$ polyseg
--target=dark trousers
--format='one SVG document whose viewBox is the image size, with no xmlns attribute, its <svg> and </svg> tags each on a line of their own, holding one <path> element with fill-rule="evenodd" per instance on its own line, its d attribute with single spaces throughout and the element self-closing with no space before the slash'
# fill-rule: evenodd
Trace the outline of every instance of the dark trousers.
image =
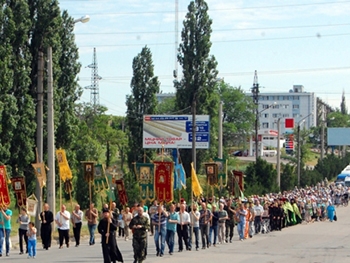
<svg viewBox="0 0 350 263">
<path fill-rule="evenodd" d="M 23 237 L 26 245 L 26 253 L 28 250 L 28 236 L 26 235 L 27 231 L 27 230 L 22 229 L 18 229 L 19 238 L 20 252 L 22 253 L 24 252 L 23 247 Z"/>
<path fill-rule="evenodd" d="M 228 237 L 230 238 L 230 242 L 231 241 L 234 235 L 234 228 L 235 224 L 233 220 L 226 220 L 225 225 L 225 241 L 228 242 Z"/>
<path fill-rule="evenodd" d="M 124 228 L 123 228 L 119 226 L 118 229 L 118 234 L 119 238 L 120 236 L 124 237 Z"/>
<path fill-rule="evenodd" d="M 47 248 L 51 247 L 51 241 L 52 229 L 51 224 L 42 224 L 41 227 L 41 237 L 44 250 L 45 249 L 49 249 Z"/>
<path fill-rule="evenodd" d="M 182 251 L 183 249 L 183 242 L 185 243 L 186 249 L 189 249 L 188 238 L 188 225 L 182 225 L 178 224 L 177 227 L 178 240 L 179 250 Z"/>
<path fill-rule="evenodd" d="M 69 229 L 65 230 L 58 229 L 59 235 L 59 246 L 61 247 L 63 244 L 63 240 L 65 240 L 65 243 L 68 247 L 69 243 Z"/>
<path fill-rule="evenodd" d="M 200 229 L 202 240 L 202 248 L 209 247 L 209 238 L 208 234 L 209 226 L 208 224 L 202 224 L 201 226 L 200 224 Z"/>
<path fill-rule="evenodd" d="M 260 233 L 261 229 L 261 216 L 255 216 L 254 221 L 255 232 L 256 234 Z"/>
<path fill-rule="evenodd" d="M 78 222 L 80 223 L 75 223 L 75 227 L 73 227 L 73 231 L 75 240 L 76 241 L 76 245 L 79 245 L 80 243 L 80 236 L 81 232 L 82 222 Z"/>
</svg>

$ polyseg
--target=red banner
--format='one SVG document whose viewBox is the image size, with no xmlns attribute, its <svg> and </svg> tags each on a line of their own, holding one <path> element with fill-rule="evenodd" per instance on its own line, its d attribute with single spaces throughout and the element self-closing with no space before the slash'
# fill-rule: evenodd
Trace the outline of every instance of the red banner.
<svg viewBox="0 0 350 263">
<path fill-rule="evenodd" d="M 158 201 L 172 202 L 173 198 L 173 170 L 174 166 L 173 162 L 159 162 L 155 161 L 154 163 L 155 167 L 155 188 L 156 194 Z"/>
<path fill-rule="evenodd" d="M 25 178 L 23 177 L 13 177 L 15 178 L 11 178 L 11 183 L 14 191 L 16 195 L 17 203 L 18 206 L 21 207 L 25 207 L 26 205 L 26 201 L 27 197 L 26 193 Z"/>
<path fill-rule="evenodd" d="M 7 184 L 7 180 L 6 169 L 4 165 L 1 165 L 0 168 L 0 206 L 9 206 L 10 204 L 10 197 L 8 188 Z"/>
<path fill-rule="evenodd" d="M 120 202 L 123 206 L 127 204 L 128 202 L 128 200 L 124 184 L 123 180 L 115 180 L 115 183 L 117 188 L 119 200 Z"/>
</svg>

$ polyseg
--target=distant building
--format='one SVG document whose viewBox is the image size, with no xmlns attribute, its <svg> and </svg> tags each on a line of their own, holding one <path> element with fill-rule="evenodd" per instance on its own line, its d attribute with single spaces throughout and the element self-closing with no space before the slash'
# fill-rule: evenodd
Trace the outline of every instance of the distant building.
<svg viewBox="0 0 350 263">
<path fill-rule="evenodd" d="M 161 93 L 163 92 L 156 94 L 156 96 L 158 103 L 160 103 L 169 98 L 174 98 L 176 95 L 176 93 Z"/>
</svg>

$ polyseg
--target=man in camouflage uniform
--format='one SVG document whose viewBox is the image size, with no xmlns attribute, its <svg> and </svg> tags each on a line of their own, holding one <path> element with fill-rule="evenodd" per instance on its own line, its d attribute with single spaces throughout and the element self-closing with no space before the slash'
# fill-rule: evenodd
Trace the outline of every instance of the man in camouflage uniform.
<svg viewBox="0 0 350 263">
<path fill-rule="evenodd" d="M 133 218 L 130 223 L 129 227 L 132 229 L 133 233 L 133 237 L 132 242 L 134 253 L 134 263 L 141 263 L 145 260 L 146 256 L 145 249 L 147 245 L 147 231 L 150 227 L 150 224 L 148 218 L 143 215 L 144 210 L 142 206 L 138 207 L 138 215 Z"/>
<path fill-rule="evenodd" d="M 227 212 L 228 218 L 225 223 L 225 242 L 228 243 L 228 237 L 230 237 L 230 243 L 232 243 L 232 239 L 234 234 L 234 227 L 235 225 L 234 216 L 236 212 L 232 206 L 232 200 L 228 198 L 227 203 L 224 207 L 224 210 Z"/>
</svg>

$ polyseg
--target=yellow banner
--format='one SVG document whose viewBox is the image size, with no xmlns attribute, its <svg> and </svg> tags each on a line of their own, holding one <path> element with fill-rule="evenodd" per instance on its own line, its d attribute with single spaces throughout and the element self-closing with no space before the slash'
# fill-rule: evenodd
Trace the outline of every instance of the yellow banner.
<svg viewBox="0 0 350 263">
<path fill-rule="evenodd" d="M 64 182 L 67 180 L 71 180 L 73 176 L 68 163 L 66 156 L 65 150 L 61 149 L 57 149 L 59 150 L 56 150 L 56 154 L 58 162 L 59 168 L 59 172 L 61 180 Z"/>
<path fill-rule="evenodd" d="M 194 196 L 198 197 L 199 196 L 203 193 L 202 187 L 201 187 L 197 177 L 196 172 L 193 166 L 193 163 L 191 163 L 191 179 L 192 187 L 192 191 L 194 195 Z"/>
</svg>

